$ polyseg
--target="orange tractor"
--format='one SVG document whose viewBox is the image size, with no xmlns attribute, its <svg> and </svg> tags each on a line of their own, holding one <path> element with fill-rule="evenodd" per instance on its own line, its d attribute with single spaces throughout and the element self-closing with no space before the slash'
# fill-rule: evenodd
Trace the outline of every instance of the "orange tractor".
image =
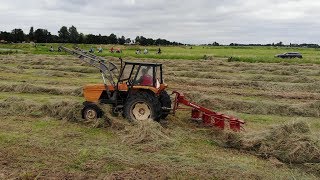
<svg viewBox="0 0 320 180">
<path fill-rule="evenodd" d="M 62 46 L 59 48 L 76 56 L 81 60 L 99 69 L 104 83 L 102 84 L 85 85 L 83 89 L 85 99 L 84 106 L 82 110 L 82 117 L 87 120 L 92 121 L 103 116 L 103 111 L 99 108 L 97 104 L 111 104 L 114 115 L 121 113 L 124 117 L 131 121 L 142 121 L 150 119 L 157 121 L 161 119 L 165 119 L 171 112 L 175 113 L 177 109 L 181 109 L 180 104 L 191 107 L 192 109 L 192 119 L 194 120 L 203 122 L 205 125 L 217 127 L 223 129 L 225 126 L 225 122 L 229 122 L 229 127 L 233 130 L 240 131 L 244 122 L 236 118 L 230 117 L 213 111 L 188 101 L 184 98 L 183 94 L 175 91 L 171 93 L 176 95 L 173 103 L 166 89 L 168 85 L 164 83 L 162 68 L 162 64 L 154 63 L 123 62 L 120 57 L 120 71 L 115 64 L 93 54 L 84 51 L 78 48 L 70 49 Z"/>
</svg>

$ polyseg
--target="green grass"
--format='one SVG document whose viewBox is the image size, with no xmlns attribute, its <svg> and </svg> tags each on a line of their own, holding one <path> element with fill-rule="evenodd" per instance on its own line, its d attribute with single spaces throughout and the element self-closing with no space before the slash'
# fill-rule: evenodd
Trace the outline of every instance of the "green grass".
<svg viewBox="0 0 320 180">
<path fill-rule="evenodd" d="M 148 59 L 173 59 L 196 60 L 213 57 L 220 58 L 227 58 L 232 57 L 229 61 L 237 61 L 255 63 L 259 62 L 272 63 L 286 62 L 287 63 L 320 63 L 320 50 L 315 48 L 300 48 L 278 47 L 239 47 L 219 46 L 215 47 L 195 46 L 191 49 L 189 47 L 181 46 L 160 47 L 162 51 L 162 54 L 156 54 L 158 47 L 156 46 L 147 46 L 149 47 L 138 46 L 105 45 L 101 45 L 105 51 L 101 53 L 94 52 L 95 54 L 106 57 L 110 56 L 126 58 L 130 57 Z M 63 52 L 50 52 L 49 50 L 52 45 L 56 51 L 60 44 L 39 44 L 35 47 L 30 44 L 6 44 L 4 45 L 0 45 L 0 48 L 10 49 L 10 53 L 26 53 L 39 54 L 62 55 L 67 54 Z M 274 55 L 286 52 L 297 52 L 297 51 L 303 54 L 304 59 L 285 59 L 275 58 Z M 79 47 L 85 50 L 89 50 L 92 46 L 96 50 L 100 45 L 97 45 L 80 44 Z M 145 47 L 150 51 L 148 55 L 141 54 L 138 55 L 134 52 L 138 49 L 144 50 Z M 116 53 L 110 53 L 109 51 L 111 47 L 120 48 L 124 51 L 120 54 Z M 65 46 L 72 48 L 73 44 L 66 44 Z"/>
</svg>

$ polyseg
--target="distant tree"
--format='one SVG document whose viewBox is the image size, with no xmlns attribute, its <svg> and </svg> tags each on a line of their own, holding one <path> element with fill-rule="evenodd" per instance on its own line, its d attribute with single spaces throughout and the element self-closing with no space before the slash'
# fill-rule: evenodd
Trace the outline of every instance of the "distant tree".
<svg viewBox="0 0 320 180">
<path fill-rule="evenodd" d="M 126 40 L 124 36 L 121 36 L 121 38 L 118 38 L 118 42 L 121 46 L 122 45 L 126 43 Z"/>
<path fill-rule="evenodd" d="M 13 29 L 11 33 L 12 35 L 12 42 L 21 42 L 25 41 L 25 35 L 22 29 Z"/>
<path fill-rule="evenodd" d="M 78 43 L 83 44 L 81 43 L 85 43 L 85 35 L 82 33 L 79 34 Z"/>
<path fill-rule="evenodd" d="M 86 37 L 86 39 L 85 43 L 90 44 L 95 44 L 96 43 L 96 39 L 97 39 L 96 35 L 90 34 L 89 33 Z"/>
<path fill-rule="evenodd" d="M 54 41 L 54 37 L 51 33 L 46 30 L 44 31 L 46 38 L 46 43 L 53 43 Z"/>
<path fill-rule="evenodd" d="M 112 33 L 112 35 L 111 33 L 109 37 L 108 37 L 110 45 L 111 44 L 117 44 L 118 42 L 117 36 L 116 35 Z"/>
<path fill-rule="evenodd" d="M 171 42 L 165 39 L 159 39 L 161 38 L 156 39 L 148 38 L 141 36 L 137 36 L 134 41 L 124 36 L 118 37 L 113 33 L 108 36 L 99 34 L 99 35 L 90 34 L 86 35 L 78 32 L 76 27 L 72 25 L 69 29 L 65 26 L 62 26 L 58 32 L 58 35 L 53 35 L 45 29 L 39 28 L 34 31 L 34 27 L 30 27 L 29 34 L 25 35 L 21 29 L 15 29 L 10 32 L 4 32 L 0 31 L 0 40 L 4 40 L 8 42 L 21 42 L 26 40 L 30 41 L 34 41 L 40 43 L 55 43 L 59 42 L 70 43 L 77 43 L 100 44 L 116 44 L 135 43 L 146 46 L 147 45 L 181 45 L 181 43 L 175 42 Z M 304 46 L 309 47 L 318 47 L 318 45 L 304 44 Z"/>
<path fill-rule="evenodd" d="M 172 45 L 173 43 L 165 39 L 163 39 L 157 38 L 159 39 L 155 40 L 154 44 L 157 45 Z"/>
<path fill-rule="evenodd" d="M 28 38 L 30 41 L 34 41 L 34 29 L 32 26 L 29 31 Z"/>
<path fill-rule="evenodd" d="M 141 36 L 140 37 L 138 36 L 140 38 L 137 39 L 136 37 L 136 42 L 143 46 L 147 45 L 147 39 L 145 37 Z"/>
<path fill-rule="evenodd" d="M 4 40 L 8 42 L 12 42 L 12 34 L 8 32 L 2 32 L 1 30 L 0 35 L 0 40 Z"/>
<path fill-rule="evenodd" d="M 97 37 L 97 39 L 95 41 L 96 44 L 103 44 L 103 37 L 100 33 Z"/>
<path fill-rule="evenodd" d="M 70 35 L 67 27 L 66 26 L 62 26 L 58 32 L 58 35 L 61 42 L 67 42 L 69 41 L 69 37 Z"/>
<path fill-rule="evenodd" d="M 109 41 L 109 37 L 107 36 L 102 36 L 101 39 L 101 44 L 110 44 Z"/>
<path fill-rule="evenodd" d="M 72 25 L 69 29 L 68 33 L 69 31 L 69 42 L 72 43 L 77 43 L 79 39 L 79 34 L 76 27 Z"/>
<path fill-rule="evenodd" d="M 154 45 L 155 42 L 156 41 L 151 38 L 148 38 L 144 41 L 146 41 L 145 45 Z"/>
<path fill-rule="evenodd" d="M 211 44 L 213 45 L 211 46 L 219 46 L 219 43 L 215 42 Z"/>
<path fill-rule="evenodd" d="M 49 34 L 50 34 L 50 38 L 49 38 L 51 43 L 55 43 L 59 42 L 59 36 L 55 35 L 51 35 L 50 31 Z"/>
<path fill-rule="evenodd" d="M 140 36 L 136 36 L 135 41 L 136 44 L 139 44 L 140 42 Z"/>
<path fill-rule="evenodd" d="M 129 44 L 130 42 L 131 44 L 131 39 L 129 38 L 128 37 L 125 41 L 125 43 Z"/>
<path fill-rule="evenodd" d="M 280 42 L 275 45 L 277 46 L 283 46 L 283 44 L 280 40 Z"/>
<path fill-rule="evenodd" d="M 50 32 L 49 32 L 45 29 L 37 29 L 34 33 L 34 38 L 35 42 L 40 43 L 47 43 L 52 42 L 52 37 L 50 36 L 52 36 Z"/>
<path fill-rule="evenodd" d="M 159 38 L 155 40 L 155 45 L 161 45 L 162 40 Z"/>
</svg>

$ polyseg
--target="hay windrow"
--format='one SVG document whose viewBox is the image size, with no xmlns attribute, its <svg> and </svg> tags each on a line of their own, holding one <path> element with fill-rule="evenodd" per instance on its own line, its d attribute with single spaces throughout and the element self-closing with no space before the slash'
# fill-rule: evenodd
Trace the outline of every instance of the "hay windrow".
<svg viewBox="0 0 320 180">
<path fill-rule="evenodd" d="M 68 101 L 58 101 L 60 102 L 49 103 L 51 104 L 46 104 L 41 107 L 41 111 L 45 113 L 48 116 L 56 118 L 60 120 L 79 121 L 83 120 L 82 119 L 81 112 L 80 110 L 84 107 L 83 106 L 82 104 L 78 102 Z"/>
<path fill-rule="evenodd" d="M 209 107 L 213 107 L 213 109 L 226 109 L 244 113 L 253 114 L 269 114 L 289 116 L 320 117 L 320 101 L 316 101 L 302 104 L 285 104 L 272 101 L 250 101 L 234 99 L 230 99 L 217 97 L 213 97 L 210 95 L 199 92 L 194 91 L 190 91 L 187 93 L 185 93 L 189 98 L 195 100 L 195 102 Z"/>
<path fill-rule="evenodd" d="M 101 118 L 107 126 L 114 130 L 120 131 L 124 130 L 126 126 L 130 126 L 131 125 L 129 121 L 124 118 L 121 114 L 113 113 L 113 111 L 112 106 L 105 104 L 98 104 L 99 107 L 104 113 L 103 117 Z"/>
<path fill-rule="evenodd" d="M 4 116 L 17 115 L 29 116 L 38 117 L 44 117 L 46 116 L 55 118 L 60 120 L 77 121 L 81 121 L 82 119 L 81 114 L 81 110 L 83 106 L 82 103 L 74 101 L 61 101 L 51 102 L 44 104 L 40 104 L 36 102 L 29 100 L 15 97 L 11 97 L 4 100 L 0 101 L 0 115 Z"/>
<path fill-rule="evenodd" d="M 142 148 L 146 149 L 151 148 L 154 150 L 160 149 L 161 147 L 165 147 L 170 145 L 173 141 L 173 140 L 170 136 L 169 131 L 161 126 L 161 124 L 151 119 L 144 121 L 136 122 L 131 126 L 127 126 L 124 132 L 123 139 L 122 141 L 127 144 L 134 146 L 136 145 L 141 147 Z"/>
<path fill-rule="evenodd" d="M 223 133 L 216 139 L 221 146 L 247 151 L 256 155 L 260 157 L 267 158 L 276 158 L 282 162 L 287 163 L 301 164 L 302 163 L 320 163 L 320 145 L 319 141 L 313 138 L 308 124 L 304 122 L 293 122 L 293 123 L 275 126 L 264 132 L 250 134 L 243 136 L 231 132 Z"/>
<path fill-rule="evenodd" d="M 28 93 L 45 93 L 55 95 L 67 95 L 78 96 L 82 96 L 82 88 L 60 88 L 44 86 L 35 85 L 27 83 L 23 83 L 19 84 L 4 84 L 0 85 L 0 92 L 9 92 Z"/>
<path fill-rule="evenodd" d="M 130 146 L 135 146 L 145 151 L 156 151 L 161 148 L 169 146 L 174 140 L 170 137 L 170 131 L 161 126 L 161 124 L 151 119 L 144 121 L 129 122 L 128 120 L 124 118 L 120 115 L 116 116 L 112 111 L 112 107 L 109 105 L 98 105 L 104 112 L 104 117 L 101 118 L 108 124 L 111 129 L 116 130 L 121 138 L 123 143 L 127 144 Z"/>
<path fill-rule="evenodd" d="M 42 104 L 37 102 L 22 98 L 16 97 L 10 97 L 0 101 L 0 116 L 13 116 L 18 115 L 34 117 L 51 117 L 60 120 L 65 120 L 75 122 L 82 122 L 90 126 L 95 127 L 104 127 L 109 126 L 113 129 L 120 130 L 124 130 L 126 126 L 130 126 L 129 122 L 123 118 L 119 117 L 114 117 L 112 113 L 110 105 L 99 105 L 104 112 L 104 116 L 96 121 L 92 122 L 84 121 L 82 117 L 81 110 L 83 108 L 83 104 L 81 102 L 69 100 L 56 101 L 52 101 L 47 103 Z"/>
<path fill-rule="evenodd" d="M 82 73 L 73 73 L 62 71 L 58 71 L 46 70 L 42 70 L 35 73 L 40 76 L 55 77 L 66 77 L 64 78 L 71 77 L 85 77 L 86 75 Z"/>
<path fill-rule="evenodd" d="M 39 111 L 40 106 L 32 101 L 17 97 L 10 97 L 1 101 L 0 102 L 0 115 L 4 116 L 13 115 L 19 115 L 28 116 L 26 115 L 36 116 L 41 113 Z"/>
</svg>

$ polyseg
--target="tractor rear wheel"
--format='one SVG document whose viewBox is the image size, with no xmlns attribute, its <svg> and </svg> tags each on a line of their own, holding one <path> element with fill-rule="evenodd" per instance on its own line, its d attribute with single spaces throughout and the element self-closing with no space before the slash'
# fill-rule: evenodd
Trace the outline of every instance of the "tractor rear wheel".
<svg viewBox="0 0 320 180">
<path fill-rule="evenodd" d="M 171 99 L 168 93 L 166 92 L 168 91 L 162 91 L 160 94 L 159 100 L 161 104 L 161 107 L 169 108 L 167 109 L 162 109 L 161 118 L 162 119 L 164 119 L 169 115 L 171 107 L 172 104 Z"/>
<path fill-rule="evenodd" d="M 130 95 L 130 96 L 127 100 L 124 106 L 124 116 L 131 121 L 144 121 L 150 119 L 157 121 L 160 119 L 161 115 L 161 105 L 158 99 L 154 94 L 147 92 L 143 91 Z"/>
</svg>

